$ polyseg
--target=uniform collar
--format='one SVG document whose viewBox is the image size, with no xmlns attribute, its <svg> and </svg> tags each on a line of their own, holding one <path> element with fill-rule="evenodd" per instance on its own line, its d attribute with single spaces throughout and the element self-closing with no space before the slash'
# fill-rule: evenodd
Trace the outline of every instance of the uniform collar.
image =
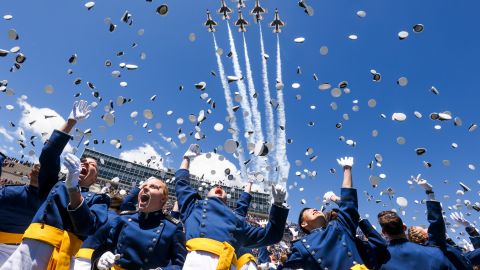
<svg viewBox="0 0 480 270">
<path fill-rule="evenodd" d="M 146 213 L 144 212 L 139 212 L 139 218 L 142 219 L 149 219 L 155 217 L 164 217 L 163 209 L 153 212 Z"/>
</svg>

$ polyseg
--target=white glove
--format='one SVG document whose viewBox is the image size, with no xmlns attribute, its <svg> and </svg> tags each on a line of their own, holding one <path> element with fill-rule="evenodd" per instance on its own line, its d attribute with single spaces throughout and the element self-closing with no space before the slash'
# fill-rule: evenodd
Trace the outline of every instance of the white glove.
<svg viewBox="0 0 480 270">
<path fill-rule="evenodd" d="M 285 202 L 286 195 L 287 193 L 285 188 L 279 184 L 275 185 L 277 186 L 272 185 L 272 191 L 273 203 L 279 205 L 283 204 L 284 200 Z"/>
<path fill-rule="evenodd" d="M 345 168 L 346 167 L 352 167 L 354 162 L 354 158 L 352 157 L 345 157 L 343 158 L 337 159 L 338 164 Z"/>
<path fill-rule="evenodd" d="M 74 188 L 78 186 L 80 173 L 81 169 L 81 164 L 80 159 L 76 156 L 72 154 L 68 153 L 64 158 L 64 162 L 63 163 L 66 168 L 67 168 L 68 172 L 65 184 L 67 188 Z"/>
<path fill-rule="evenodd" d="M 432 191 L 432 185 L 426 180 L 421 178 L 421 174 L 418 174 L 416 178 L 412 176 L 411 177 L 412 181 L 413 181 L 418 185 L 424 189 L 426 191 Z"/>
<path fill-rule="evenodd" d="M 190 158 L 190 159 L 194 158 L 199 155 L 201 154 L 201 152 L 200 148 L 198 144 L 192 144 L 188 147 L 190 148 L 185 152 L 184 157 Z"/>
<path fill-rule="evenodd" d="M 329 191 L 325 193 L 323 199 L 323 203 L 328 204 L 332 202 L 337 202 L 338 198 L 334 192 L 333 191 Z"/>
<path fill-rule="evenodd" d="M 456 222 L 457 223 L 466 227 L 469 226 L 470 226 L 470 224 L 464 217 L 464 216 L 462 212 L 452 212 L 454 213 L 450 214 L 450 218 Z"/>
<path fill-rule="evenodd" d="M 81 121 L 85 119 L 89 118 L 91 111 L 91 107 L 92 106 L 88 105 L 88 102 L 84 100 L 79 100 L 81 101 L 75 101 L 73 105 L 73 108 L 69 116 L 69 119 L 73 119 L 77 121 Z"/>
<path fill-rule="evenodd" d="M 114 265 L 115 261 L 119 259 L 121 255 L 117 254 L 115 256 L 112 252 L 108 251 L 101 255 L 96 267 L 100 270 L 108 270 Z"/>
</svg>

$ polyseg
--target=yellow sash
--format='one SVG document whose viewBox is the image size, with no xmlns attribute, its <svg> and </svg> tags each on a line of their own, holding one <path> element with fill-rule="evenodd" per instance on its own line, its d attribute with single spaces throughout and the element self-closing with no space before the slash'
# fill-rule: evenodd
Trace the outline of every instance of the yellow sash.
<svg viewBox="0 0 480 270">
<path fill-rule="evenodd" d="M 78 252 L 76 253 L 75 257 L 79 258 L 88 259 L 86 260 L 91 260 L 92 255 L 94 251 L 94 249 L 88 248 L 80 248 Z"/>
<path fill-rule="evenodd" d="M 80 248 L 83 242 L 76 236 L 72 233 L 44 224 L 36 223 L 32 223 L 24 233 L 23 238 L 33 239 L 44 242 L 53 246 L 54 250 L 50 259 L 47 270 L 69 270 L 72 256 L 74 256 Z"/>
<path fill-rule="evenodd" d="M 219 259 L 218 264 L 216 270 L 229 270 L 232 264 L 237 265 L 237 260 L 235 250 L 228 242 L 220 242 L 212 239 L 206 238 L 194 238 L 187 241 L 186 245 L 187 251 L 197 251 L 197 250 L 209 252 L 218 255 Z"/>
<path fill-rule="evenodd" d="M 0 232 L 0 244 L 20 244 L 22 240 L 23 234 L 12 233 L 4 232 Z"/>
<path fill-rule="evenodd" d="M 349 269 L 354 270 L 368 270 L 368 268 L 363 264 L 359 265 L 361 264 L 357 264 L 353 266 Z"/>
<path fill-rule="evenodd" d="M 240 268 L 242 267 L 250 261 L 256 262 L 254 263 L 257 264 L 256 258 L 251 254 L 250 253 L 246 253 L 241 256 L 241 257 L 237 259 L 236 268 L 238 270 L 242 269 Z"/>
<path fill-rule="evenodd" d="M 111 270 L 127 270 L 117 265 L 115 265 L 111 267 Z"/>
</svg>

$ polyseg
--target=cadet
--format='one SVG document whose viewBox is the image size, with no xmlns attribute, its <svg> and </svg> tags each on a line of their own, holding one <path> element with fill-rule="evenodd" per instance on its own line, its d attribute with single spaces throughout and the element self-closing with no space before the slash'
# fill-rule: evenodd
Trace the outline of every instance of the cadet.
<svg viewBox="0 0 480 270">
<path fill-rule="evenodd" d="M 86 101 L 74 102 L 72 113 L 61 130 L 54 130 L 50 138 L 43 148 L 39 159 L 41 165 L 39 173 L 39 198 L 44 201 L 34 217 L 32 222 L 24 234 L 22 242 L 18 248 L 0 269 L 56 269 L 60 270 L 69 269 L 71 262 L 71 257 L 76 254 L 84 240 L 106 222 L 109 199 L 106 195 L 99 195 L 88 192 L 88 188 L 97 180 L 97 162 L 91 158 L 86 158 L 81 161 L 75 156 L 71 154 L 66 155 L 64 163 L 68 170 L 68 174 L 65 181 L 59 181 L 58 176 L 60 169 L 60 156 L 65 146 L 72 137 L 68 134 L 79 120 L 87 119 L 91 111 Z"/>
<path fill-rule="evenodd" d="M 227 194 L 222 188 L 217 186 L 210 190 L 206 198 L 202 200 L 200 196 L 194 188 L 189 185 L 189 167 L 190 159 L 200 154 L 199 145 L 191 145 L 189 149 L 185 154 L 180 168 L 176 173 L 176 195 L 180 209 L 181 217 L 185 227 L 188 253 L 183 270 L 207 270 L 211 269 L 224 270 L 234 268 L 236 261 L 235 251 L 242 247 L 258 247 L 279 242 L 282 238 L 288 213 L 288 209 L 282 206 L 287 192 L 279 186 L 272 190 L 274 201 L 270 213 L 270 220 L 265 228 L 257 228 L 250 225 L 226 205 Z"/>
<path fill-rule="evenodd" d="M 0 188 L 0 267 L 16 249 L 22 240 L 23 234 L 30 224 L 34 215 L 41 204 L 41 201 L 38 196 L 38 176 L 40 165 L 37 164 L 32 167 L 30 174 L 30 181 L 28 185 L 7 185 Z"/>
<path fill-rule="evenodd" d="M 364 236 L 365 240 L 358 236 L 355 238 L 357 249 L 359 252 L 363 262 L 368 269 L 380 269 L 381 265 L 387 261 L 388 257 L 387 242 L 375 229 L 371 224 L 368 219 L 364 219 L 360 218 L 358 226 L 361 232 L 360 233 Z M 324 194 L 324 203 L 334 202 L 338 204 L 340 198 L 330 191 Z"/>
<path fill-rule="evenodd" d="M 412 180 L 424 189 L 428 197 L 426 202 L 427 208 L 427 217 L 430 224 L 428 228 L 428 238 L 427 245 L 434 247 L 438 247 L 456 268 L 457 269 L 463 269 L 468 270 L 473 268 L 471 261 L 466 257 L 464 255 L 460 249 L 447 243 L 446 234 L 445 222 L 443 218 L 442 209 L 440 202 L 435 200 L 435 198 L 432 186 L 427 180 L 421 178 L 420 173 L 415 179 L 412 175 Z"/>
<path fill-rule="evenodd" d="M 403 223 L 402 219 L 398 216 L 396 212 L 390 211 L 383 211 L 378 214 L 378 221 L 382 229 L 382 233 L 386 236 L 389 241 L 388 250 L 390 258 L 382 265 L 381 269 L 392 270 L 414 269 L 419 270 L 456 269 L 455 268 L 444 255 L 440 249 L 416 244 L 408 241 L 408 240 L 405 234 L 406 227 Z"/>
<path fill-rule="evenodd" d="M 97 262 L 98 269 L 103 270 L 111 269 L 112 265 L 115 270 L 120 269 L 130 269 L 134 270 L 143 269 L 148 269 L 160 267 L 162 269 L 182 269 L 186 254 L 185 243 L 185 238 L 180 221 L 170 216 L 163 213 L 163 208 L 168 199 L 168 188 L 163 181 L 154 177 L 151 177 L 141 185 L 138 197 L 138 212 L 122 214 L 110 223 L 109 221 L 109 228 L 105 243 L 99 250 L 95 251 L 92 260 Z M 99 254 L 101 258 L 96 259 Z"/>
<path fill-rule="evenodd" d="M 363 262 L 355 243 L 355 236 L 359 218 L 358 209 L 357 192 L 352 187 L 352 176 L 351 172 L 353 164 L 353 157 L 348 157 L 336 160 L 344 168 L 344 175 L 341 193 L 341 198 L 338 203 L 339 207 L 339 211 L 331 211 L 324 213 L 315 209 L 309 208 L 304 208 L 300 213 L 298 223 L 302 231 L 308 235 L 293 244 L 288 259 L 283 266 L 292 268 L 317 269 L 349 269 L 353 267 L 363 267 Z"/>
</svg>

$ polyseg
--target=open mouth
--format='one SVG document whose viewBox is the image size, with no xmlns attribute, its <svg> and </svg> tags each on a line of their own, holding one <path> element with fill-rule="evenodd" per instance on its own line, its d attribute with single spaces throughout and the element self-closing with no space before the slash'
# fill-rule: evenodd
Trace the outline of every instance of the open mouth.
<svg viewBox="0 0 480 270">
<path fill-rule="evenodd" d="M 80 172 L 81 175 L 86 175 L 87 173 L 87 168 L 86 167 L 82 167 L 81 171 Z"/>
<path fill-rule="evenodd" d="M 149 201 L 150 197 L 150 195 L 146 194 L 142 194 L 140 197 L 140 202 L 145 203 Z"/>
<path fill-rule="evenodd" d="M 216 189 L 215 191 L 215 195 L 221 195 L 219 196 L 223 195 L 223 190 L 219 189 Z"/>
</svg>

